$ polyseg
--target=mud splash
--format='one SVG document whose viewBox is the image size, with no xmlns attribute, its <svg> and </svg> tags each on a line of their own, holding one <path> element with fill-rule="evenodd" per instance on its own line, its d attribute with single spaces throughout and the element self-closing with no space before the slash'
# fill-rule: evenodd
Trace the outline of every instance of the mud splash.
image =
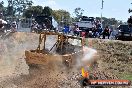
<svg viewBox="0 0 132 88">
<path fill-rule="evenodd" d="M 12 34 L 9 36 L 3 39 L 0 39 L 0 70 L 1 74 L 0 72 L 0 77 L 3 77 L 15 75 L 25 75 L 29 74 L 29 68 L 24 58 L 25 58 L 25 50 L 27 50 L 36 49 L 38 45 L 39 34 L 31 33 L 30 33 L 19 32 Z M 56 37 L 51 35 L 52 36 L 47 36 L 46 45 L 46 47 L 49 51 L 53 45 L 56 41 Z M 51 42 L 52 40 L 52 44 Z"/>
<path fill-rule="evenodd" d="M 34 41 L 32 41 L 32 36 L 30 34 L 26 33 L 15 33 L 10 36 L 7 37 L 9 38 L 1 39 L 0 40 L 0 70 L 1 74 L 0 72 L 0 77 L 4 77 L 8 76 L 17 75 L 23 74 L 25 75 L 29 73 L 28 68 L 29 70 L 29 68 L 24 59 L 25 58 L 24 55 L 24 51 L 27 49 L 35 48 L 35 45 L 38 43 Z M 37 35 L 36 36 L 37 38 Z"/>
<path fill-rule="evenodd" d="M 97 60 L 96 57 L 97 55 L 98 57 L 97 53 L 98 54 L 96 49 L 92 48 L 93 47 L 83 46 L 82 48 L 83 52 L 83 56 L 81 57 L 78 56 L 77 59 L 76 57 L 77 61 L 76 68 L 81 68 L 79 67 L 84 66 L 85 68 L 85 66 L 93 64 L 93 62 Z M 70 42 L 74 45 L 80 46 L 81 45 L 81 41 L 75 40 L 74 38 L 74 40 Z M 77 51 L 79 51 L 78 49 Z"/>
<path fill-rule="evenodd" d="M 95 49 L 87 47 L 88 46 L 84 46 L 83 49 L 84 54 L 82 60 L 84 62 L 89 62 L 93 60 L 93 58 L 94 60 L 97 53 L 97 51 Z"/>
</svg>

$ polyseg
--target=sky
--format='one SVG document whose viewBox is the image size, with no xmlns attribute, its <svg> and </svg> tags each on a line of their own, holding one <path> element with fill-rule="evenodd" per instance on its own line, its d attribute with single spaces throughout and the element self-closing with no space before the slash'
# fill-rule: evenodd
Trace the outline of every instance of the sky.
<svg viewBox="0 0 132 88">
<path fill-rule="evenodd" d="M 66 10 L 70 12 L 71 16 L 75 16 L 74 11 L 75 8 L 79 7 L 83 9 L 84 10 L 84 14 L 82 15 L 95 17 L 99 17 L 101 16 L 101 12 L 103 17 L 112 18 L 116 18 L 118 20 L 127 21 L 128 17 L 130 17 L 131 14 L 132 16 L 132 13 L 128 13 L 128 9 L 131 8 L 132 8 L 132 0 L 104 0 L 104 6 L 103 10 L 101 10 L 102 4 L 102 0 L 32 0 L 34 3 L 34 5 L 40 5 L 44 7 L 44 6 L 48 6 L 55 10 L 62 9 Z M 5 1 L 7 0 L 2 0 Z"/>
</svg>

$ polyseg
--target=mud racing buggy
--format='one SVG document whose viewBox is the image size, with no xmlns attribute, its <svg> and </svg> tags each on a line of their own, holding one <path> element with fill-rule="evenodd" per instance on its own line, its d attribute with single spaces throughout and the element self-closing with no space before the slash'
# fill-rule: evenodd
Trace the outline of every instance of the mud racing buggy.
<svg viewBox="0 0 132 88">
<path fill-rule="evenodd" d="M 76 63 L 76 59 L 74 58 L 81 56 L 82 54 L 82 38 L 79 38 L 77 37 L 64 35 L 60 33 L 50 32 L 41 32 L 39 38 L 39 44 L 36 50 L 25 51 L 25 53 L 26 59 L 25 57 L 27 64 L 31 65 L 30 64 L 44 65 L 48 64 L 51 59 L 53 60 L 55 58 L 62 58 L 62 63 L 63 63 L 67 66 L 69 67 L 70 66 L 74 65 Z M 57 39 L 56 43 L 54 44 L 50 50 L 47 50 L 45 46 L 46 38 L 47 40 L 46 36 L 50 36 L 51 35 L 55 35 Z M 76 39 L 79 41 L 80 41 L 81 45 L 80 43 L 81 46 L 76 46 L 69 43 L 69 39 L 73 40 Z M 58 54 L 54 54 L 50 52 L 53 50 L 54 47 L 55 49 L 54 51 Z M 77 48 L 76 50 L 74 49 Z"/>
</svg>

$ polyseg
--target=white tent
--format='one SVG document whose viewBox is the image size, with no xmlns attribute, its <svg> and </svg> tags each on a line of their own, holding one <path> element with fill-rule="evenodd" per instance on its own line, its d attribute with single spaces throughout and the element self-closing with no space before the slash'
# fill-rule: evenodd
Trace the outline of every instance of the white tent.
<svg viewBox="0 0 132 88">
<path fill-rule="evenodd" d="M 6 24 L 8 23 L 4 20 L 0 19 L 0 21 L 3 23 L 1 24 Z"/>
<path fill-rule="evenodd" d="M 55 28 L 59 27 L 58 26 L 58 24 L 56 20 L 52 17 L 52 24 L 54 27 Z"/>
</svg>

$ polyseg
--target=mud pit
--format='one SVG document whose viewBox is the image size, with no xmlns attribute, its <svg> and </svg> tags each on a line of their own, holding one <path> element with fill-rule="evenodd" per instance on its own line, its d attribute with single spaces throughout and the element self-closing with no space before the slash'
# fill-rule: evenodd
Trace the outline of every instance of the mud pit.
<svg viewBox="0 0 132 88">
<path fill-rule="evenodd" d="M 30 70 L 24 59 L 24 52 L 25 50 L 36 49 L 36 48 L 38 44 L 38 35 L 34 34 L 26 33 L 16 33 L 5 39 L 3 41 L 1 38 L 0 43 L 2 48 L 0 50 L 0 73 L 0 88 L 50 88 L 81 88 L 80 84 L 78 80 L 79 79 L 81 75 L 81 71 L 79 66 L 78 65 L 73 68 L 67 68 L 61 63 L 61 59 L 55 58 L 46 66 L 30 66 Z M 91 70 L 91 74 L 96 74 L 99 79 L 106 79 L 121 78 L 121 76 L 119 76 L 127 73 L 125 72 L 126 70 L 128 75 L 132 71 L 131 66 L 130 68 L 132 62 L 129 60 L 132 59 L 132 54 L 131 56 L 132 50 L 132 42 L 126 42 L 126 43 L 119 41 L 99 40 L 95 39 L 91 39 L 88 41 L 92 41 L 92 47 L 98 50 L 99 56 L 96 57 L 97 61 L 96 65 L 92 66 Z M 126 67 L 123 72 L 119 70 L 122 66 L 126 66 Z M 50 40 L 55 40 L 54 37 L 49 37 L 49 41 Z M 50 41 L 46 43 L 50 45 L 46 47 L 52 46 L 50 42 L 52 42 Z M 125 57 L 121 57 L 122 54 L 125 53 Z M 118 62 L 120 62 L 120 66 L 119 64 Z M 51 41 L 53 42 L 55 42 L 55 41 Z M 121 74 L 119 75 L 118 75 L 116 74 Z"/>
</svg>

